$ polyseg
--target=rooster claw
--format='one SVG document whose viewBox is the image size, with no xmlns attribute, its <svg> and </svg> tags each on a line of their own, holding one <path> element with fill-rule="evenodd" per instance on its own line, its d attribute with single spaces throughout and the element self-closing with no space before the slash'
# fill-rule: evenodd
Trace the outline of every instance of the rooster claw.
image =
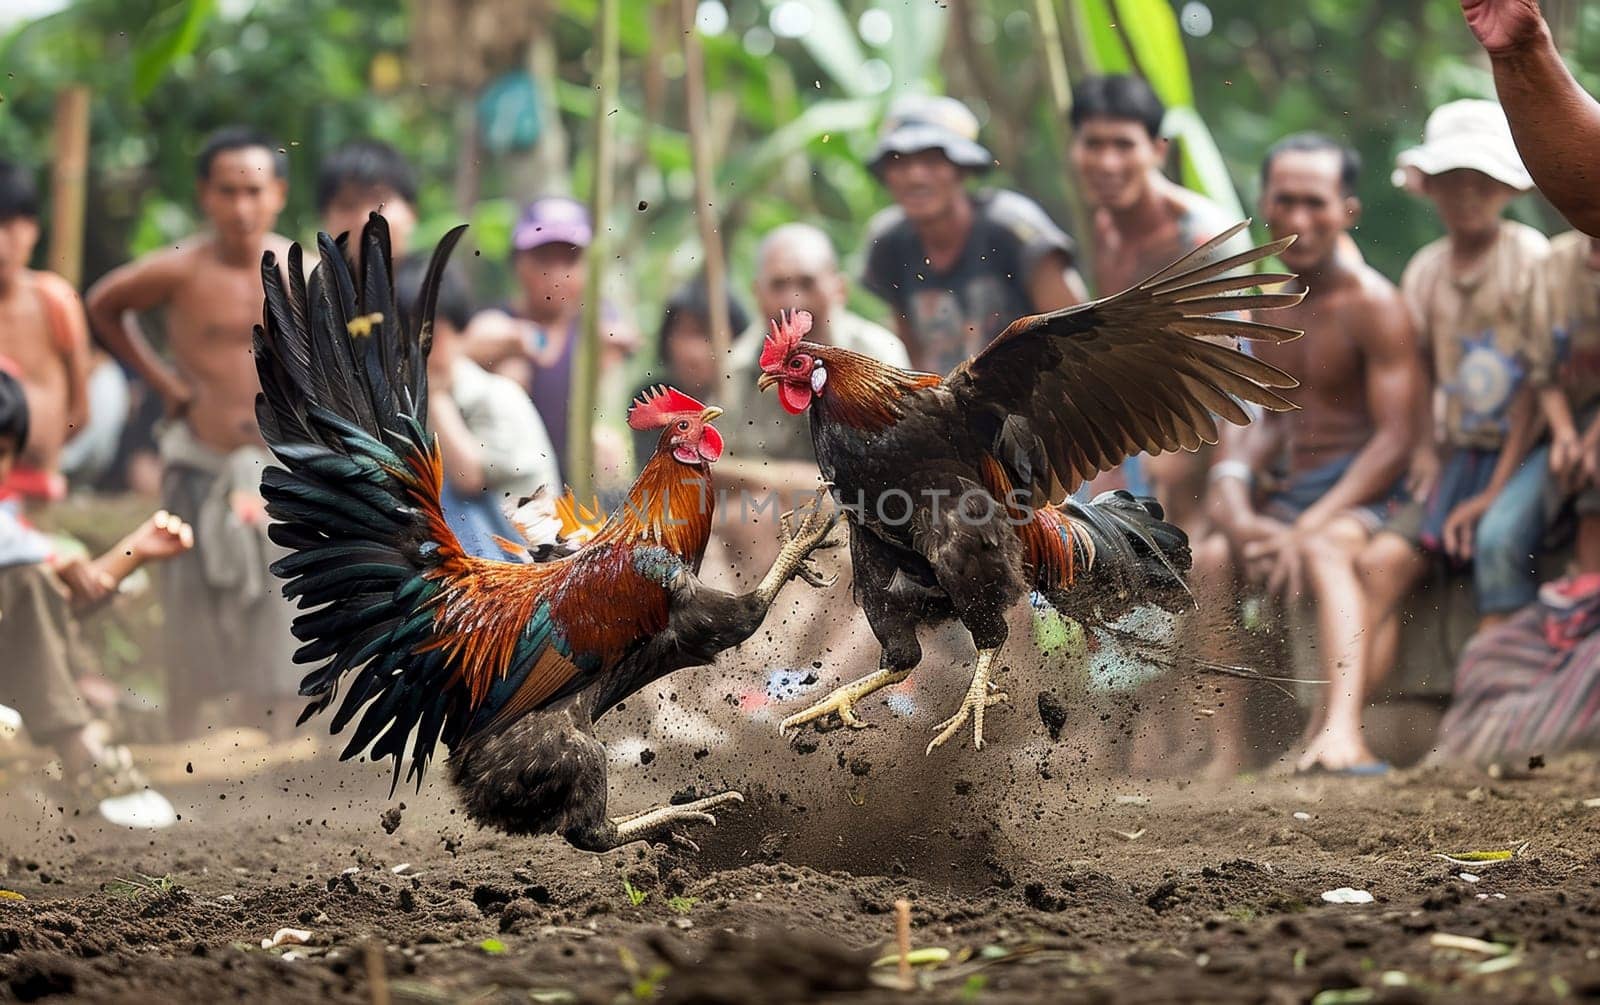
<svg viewBox="0 0 1600 1005">
<path fill-rule="evenodd" d="M 823 589 L 830 588 L 836 584 L 839 578 L 837 574 L 826 574 L 820 571 L 812 560 L 808 558 L 797 568 L 796 573 L 803 581 L 816 588 Z"/>
<path fill-rule="evenodd" d="M 717 818 L 709 811 L 725 805 L 743 803 L 745 799 L 740 792 L 730 790 L 686 803 L 661 806 L 611 821 L 616 827 L 619 844 L 642 840 L 650 840 L 664 834 L 670 840 L 698 852 L 698 846 L 670 828 L 683 824 L 717 825 Z"/>
</svg>

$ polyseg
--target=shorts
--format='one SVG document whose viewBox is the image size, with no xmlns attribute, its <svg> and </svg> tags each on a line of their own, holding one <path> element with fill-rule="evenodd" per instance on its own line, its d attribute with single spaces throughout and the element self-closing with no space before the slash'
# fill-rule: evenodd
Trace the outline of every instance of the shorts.
<svg viewBox="0 0 1600 1005">
<path fill-rule="evenodd" d="M 1286 523 L 1292 523 L 1336 485 L 1352 464 L 1356 454 L 1352 453 L 1290 477 L 1281 487 L 1266 496 L 1263 514 Z M 1372 532 L 1384 525 L 1403 496 L 1402 484 L 1398 481 L 1383 498 L 1351 508 L 1348 512 Z"/>
</svg>

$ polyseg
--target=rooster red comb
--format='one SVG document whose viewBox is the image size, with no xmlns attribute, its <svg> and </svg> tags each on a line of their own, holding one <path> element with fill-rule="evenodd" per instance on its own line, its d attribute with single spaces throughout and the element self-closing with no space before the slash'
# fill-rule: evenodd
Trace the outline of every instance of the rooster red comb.
<svg viewBox="0 0 1600 1005">
<path fill-rule="evenodd" d="M 813 315 L 807 310 L 785 310 L 778 319 L 773 320 L 758 364 L 764 370 L 775 369 L 781 366 L 788 355 L 811 329 L 813 324 Z"/>
<path fill-rule="evenodd" d="M 628 425 L 635 430 L 646 430 L 665 427 L 680 415 L 691 414 L 698 418 L 706 411 L 706 406 L 691 396 L 675 388 L 664 385 L 658 385 L 644 391 L 632 404 L 627 417 Z"/>
</svg>

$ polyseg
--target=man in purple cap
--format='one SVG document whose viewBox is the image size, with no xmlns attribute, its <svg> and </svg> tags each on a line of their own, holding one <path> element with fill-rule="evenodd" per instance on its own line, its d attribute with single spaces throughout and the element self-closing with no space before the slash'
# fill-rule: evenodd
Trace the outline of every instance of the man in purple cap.
<svg viewBox="0 0 1600 1005">
<path fill-rule="evenodd" d="M 1073 267 L 1074 242 L 1035 202 L 1013 191 L 967 190 L 967 177 L 985 172 L 994 164 L 990 153 L 976 141 L 978 121 L 964 105 L 948 97 L 909 96 L 894 102 L 869 165 L 896 202 L 869 223 L 863 284 L 893 307 L 895 326 L 916 368 L 943 373 L 978 351 L 1017 317 L 1068 306 L 1086 299 L 1083 283 Z"/>
<path fill-rule="evenodd" d="M 510 311 L 492 310 L 475 314 L 467 333 L 469 355 L 480 365 L 519 381 L 528 391 L 547 428 L 565 475 L 569 403 L 572 375 L 587 282 L 585 252 L 594 236 L 586 208 L 569 197 L 553 196 L 537 199 L 525 208 L 512 233 L 513 268 L 523 297 Z M 636 334 L 617 313 L 602 307 L 601 378 L 635 348 Z M 620 438 L 613 443 L 597 430 L 597 468 L 621 467 Z"/>
</svg>

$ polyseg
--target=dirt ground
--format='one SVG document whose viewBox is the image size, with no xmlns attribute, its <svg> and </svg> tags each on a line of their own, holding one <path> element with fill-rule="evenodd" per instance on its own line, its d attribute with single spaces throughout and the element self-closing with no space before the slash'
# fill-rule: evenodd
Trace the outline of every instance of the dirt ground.
<svg viewBox="0 0 1600 1005">
<path fill-rule="evenodd" d="M 0 812 L 0 886 L 26 899 L 0 897 L 0 1000 L 362 1002 L 897 1002 L 893 968 L 870 965 L 890 945 L 895 900 L 911 901 L 914 946 L 949 950 L 949 959 L 919 971 L 921 1001 L 1271 1001 L 1556 1000 L 1600 997 L 1600 803 L 1600 761 L 1564 758 L 1515 778 L 1416 769 L 1373 780 L 1264 776 L 1222 787 L 1096 778 L 1084 765 L 1098 740 L 1052 742 L 1031 707 L 994 713 L 990 747 L 922 753 L 927 729 L 878 705 L 874 730 L 812 734 L 791 746 L 760 722 L 741 745 L 630 747 L 619 735 L 648 728 L 622 715 L 613 737 L 613 812 L 632 811 L 661 796 L 737 784 L 750 798 L 693 835 L 702 851 L 633 846 L 595 857 L 551 839 L 510 839 L 462 820 L 441 773 L 388 799 L 385 767 L 334 761 L 329 740 L 308 735 L 276 748 L 250 733 L 224 733 L 199 746 L 142 751 L 184 819 L 164 833 L 123 831 L 59 811 L 14 777 Z M 1435 856 L 1526 844 L 1511 861 L 1464 869 Z M 1343 886 L 1371 892 L 1371 904 L 1327 904 L 1321 894 Z M 309 930 L 309 944 L 261 948 L 281 927 Z M 1458 949 L 1440 935 L 1484 940 Z"/>
</svg>

